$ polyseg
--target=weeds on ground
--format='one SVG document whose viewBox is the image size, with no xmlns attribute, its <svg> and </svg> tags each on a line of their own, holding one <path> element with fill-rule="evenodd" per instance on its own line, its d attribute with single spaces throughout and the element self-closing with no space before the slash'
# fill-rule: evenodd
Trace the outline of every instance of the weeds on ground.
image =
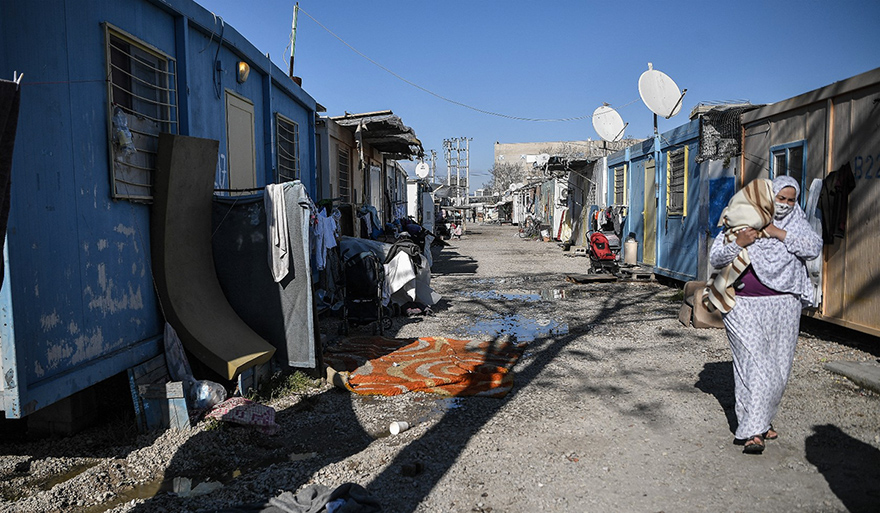
<svg viewBox="0 0 880 513">
<path fill-rule="evenodd" d="M 298 371 L 289 374 L 278 371 L 265 383 L 256 391 L 252 389 L 248 395 L 248 398 L 255 401 L 260 400 L 267 401 L 292 395 L 304 393 L 320 386 L 320 380 L 314 380 L 302 372 Z"/>
<path fill-rule="evenodd" d="M 204 431 L 221 431 L 225 428 L 225 424 L 218 420 L 212 418 L 210 419 L 206 419 L 205 423 Z"/>
<path fill-rule="evenodd" d="M 669 296 L 665 296 L 661 297 L 661 299 L 671 303 L 681 303 L 684 299 L 684 290 L 680 289 L 673 294 Z"/>
</svg>

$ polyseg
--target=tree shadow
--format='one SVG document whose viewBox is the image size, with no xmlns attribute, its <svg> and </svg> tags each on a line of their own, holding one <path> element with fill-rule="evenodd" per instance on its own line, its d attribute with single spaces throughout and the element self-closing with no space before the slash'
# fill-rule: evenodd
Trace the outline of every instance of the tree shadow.
<svg viewBox="0 0 880 513">
<path fill-rule="evenodd" d="M 479 267 L 478 262 L 472 258 L 457 253 L 453 254 L 447 250 L 439 255 L 432 268 L 432 276 L 452 275 L 475 274 Z"/>
<path fill-rule="evenodd" d="M 849 512 L 876 512 L 880 507 L 880 450 L 850 436 L 835 425 L 826 424 L 813 426 L 813 434 L 805 439 L 805 451 L 807 460 L 814 465 L 823 476 L 834 494 L 841 500 Z"/>
<path fill-rule="evenodd" d="M 707 362 L 700 373 L 694 387 L 706 393 L 714 396 L 725 413 L 731 433 L 735 433 L 738 424 L 735 411 L 735 386 L 733 372 L 733 361 L 726 361 L 724 362 Z"/>
<path fill-rule="evenodd" d="M 240 504 L 262 504 L 278 494 L 278 490 L 296 491 L 321 469 L 361 452 L 381 434 L 366 431 L 357 417 L 353 403 L 357 399 L 346 390 L 331 388 L 317 395 L 305 397 L 298 403 L 275 413 L 275 421 L 282 427 L 278 434 L 269 437 L 250 426 L 221 425 L 216 429 L 204 430 L 192 437 L 177 449 L 158 480 L 120 492 L 114 501 L 102 505 L 104 509 L 142 496 L 148 500 L 131 508 L 132 512 L 178 511 L 198 509 L 205 506 L 198 498 L 193 499 L 164 492 L 173 492 L 173 478 L 189 478 L 194 489 L 199 483 L 216 482 L 225 486 L 211 493 L 212 502 L 218 502 L 224 507 Z"/>
<path fill-rule="evenodd" d="M 355 456 L 364 451 L 383 434 L 367 432 L 357 414 L 356 401 L 383 400 L 351 396 L 349 392 L 332 389 L 310 398 L 303 404 L 279 411 L 276 418 L 283 431 L 275 437 L 266 437 L 244 428 L 235 428 L 235 436 L 220 437 L 210 431 L 200 432 L 178 449 L 167 466 L 166 476 L 204 477 L 209 470 L 226 469 L 216 480 L 229 479 L 229 468 L 240 470 L 240 474 L 228 480 L 229 485 L 212 493 L 212 502 L 226 505 L 256 503 L 276 496 L 279 490 L 296 491 L 312 480 L 320 480 L 321 470 L 347 459 L 346 465 L 358 465 Z M 472 438 L 525 388 L 539 385 L 547 367 L 573 341 L 584 332 L 572 325 L 571 333 L 563 335 L 537 337 L 529 343 L 531 353 L 516 364 L 513 389 L 503 398 L 473 396 L 464 398 L 458 407 L 445 411 L 436 423 L 415 439 L 399 438 L 400 450 L 367 487 L 370 492 L 388 502 L 388 511 L 416 511 L 423 500 L 456 463 Z M 641 297 L 613 294 L 603 298 L 598 310 L 578 318 L 584 327 L 601 322 L 638 302 Z M 138 512 L 151 512 L 162 508 L 176 510 L 191 504 L 188 499 L 160 494 L 133 509 Z M 451 253 L 437 262 L 438 270 L 447 272 L 473 260 Z M 486 301 L 487 311 L 505 312 L 523 307 L 510 301 Z M 641 405 L 630 413 L 637 416 L 647 416 L 655 405 Z M 293 461 L 294 455 L 317 453 L 315 457 Z M 416 464 L 420 471 L 416 477 L 404 474 Z M 243 460 L 236 466 L 229 459 L 238 457 Z M 266 471 L 264 463 L 272 463 L 275 468 Z M 306 416 L 301 408 L 311 408 Z M 229 445 L 223 446 L 224 441 L 232 439 Z"/>
</svg>

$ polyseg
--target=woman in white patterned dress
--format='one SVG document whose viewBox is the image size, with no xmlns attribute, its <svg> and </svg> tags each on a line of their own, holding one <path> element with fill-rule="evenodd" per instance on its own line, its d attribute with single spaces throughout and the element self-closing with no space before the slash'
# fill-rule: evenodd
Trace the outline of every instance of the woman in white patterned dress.
<svg viewBox="0 0 880 513">
<path fill-rule="evenodd" d="M 733 355 L 737 425 L 735 443 L 744 445 L 744 453 L 761 453 L 764 449 L 764 439 L 776 439 L 778 435 L 772 428 L 771 422 L 775 416 L 788 381 L 798 336 L 802 307 L 812 301 L 813 291 L 804 262 L 816 258 L 822 250 L 822 240 L 810 226 L 797 200 L 800 191 L 797 181 L 785 175 L 773 180 L 774 220 L 763 229 L 764 237 L 759 237 L 759 231 L 748 227 L 737 232 L 735 241 L 725 244 L 723 232 L 717 237 L 710 251 L 710 264 L 719 269 L 731 263 L 743 248 L 748 247 L 749 267 L 741 274 L 734 287 L 736 291 L 735 305 L 723 318 Z"/>
</svg>

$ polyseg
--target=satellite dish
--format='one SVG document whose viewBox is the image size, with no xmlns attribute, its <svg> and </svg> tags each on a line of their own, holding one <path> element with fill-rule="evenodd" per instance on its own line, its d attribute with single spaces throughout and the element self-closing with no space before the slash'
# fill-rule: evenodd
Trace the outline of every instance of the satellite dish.
<svg viewBox="0 0 880 513">
<path fill-rule="evenodd" d="M 428 165 L 424 162 L 421 162 L 415 166 L 415 173 L 419 179 L 423 179 L 427 177 L 429 173 L 430 169 Z"/>
<path fill-rule="evenodd" d="M 623 137 L 626 125 L 620 115 L 614 109 L 606 105 L 604 105 L 597 108 L 593 113 L 592 120 L 593 126 L 596 131 L 603 140 L 611 142 L 620 141 Z"/>
<path fill-rule="evenodd" d="M 643 101 L 652 112 L 667 119 L 673 117 L 680 111 L 682 100 L 686 90 L 680 90 L 674 81 L 666 74 L 658 70 L 654 70 L 650 62 L 649 69 L 641 75 L 638 84 L 639 92 Z"/>
</svg>

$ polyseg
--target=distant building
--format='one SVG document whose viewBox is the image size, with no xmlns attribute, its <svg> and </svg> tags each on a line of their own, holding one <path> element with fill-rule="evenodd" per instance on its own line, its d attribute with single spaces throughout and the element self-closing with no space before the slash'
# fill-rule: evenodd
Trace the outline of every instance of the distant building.
<svg viewBox="0 0 880 513">
<path fill-rule="evenodd" d="M 524 173 L 531 170 L 539 155 L 546 154 L 550 156 L 557 156 L 577 160 L 597 159 L 641 141 L 634 139 L 625 139 L 617 142 L 609 142 L 600 140 L 539 142 L 509 143 L 496 142 L 494 146 L 494 160 L 496 164 L 510 163 L 520 166 Z"/>
</svg>

